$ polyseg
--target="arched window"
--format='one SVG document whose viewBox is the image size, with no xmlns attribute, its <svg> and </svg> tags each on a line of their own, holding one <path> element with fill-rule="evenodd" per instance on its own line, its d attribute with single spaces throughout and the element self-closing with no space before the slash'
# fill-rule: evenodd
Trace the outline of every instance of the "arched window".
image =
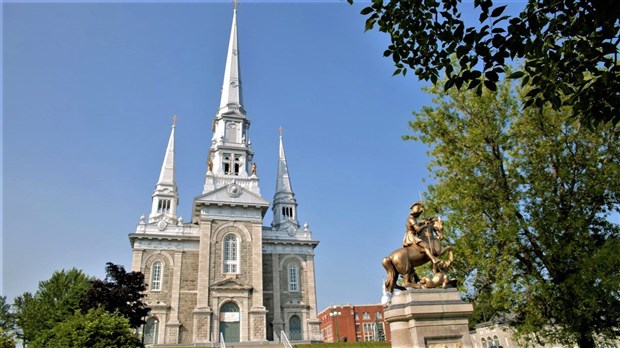
<svg viewBox="0 0 620 348">
<path fill-rule="evenodd" d="M 292 207 L 282 207 L 282 215 L 285 217 L 293 219 L 294 217 L 294 211 Z"/>
<path fill-rule="evenodd" d="M 496 336 L 497 335 L 493 336 L 493 347 L 500 347 L 500 345 L 498 337 Z"/>
<path fill-rule="evenodd" d="M 482 347 L 483 348 L 488 348 L 486 340 L 483 338 L 481 339 Z"/>
<path fill-rule="evenodd" d="M 169 213 L 170 211 L 171 201 L 167 199 L 162 199 L 158 201 L 158 207 L 157 212 L 160 213 Z"/>
<path fill-rule="evenodd" d="M 224 239 L 223 266 L 223 273 L 239 273 L 239 253 L 238 240 L 236 236 L 232 234 L 228 234 Z"/>
<path fill-rule="evenodd" d="M 156 261 L 152 264 L 151 275 L 151 290 L 154 291 L 161 291 L 162 287 L 162 275 L 163 271 L 162 262 L 160 261 Z"/>
<path fill-rule="evenodd" d="M 290 263 L 288 266 L 288 288 L 290 292 L 298 292 L 299 290 L 299 269 L 296 263 Z"/>
</svg>

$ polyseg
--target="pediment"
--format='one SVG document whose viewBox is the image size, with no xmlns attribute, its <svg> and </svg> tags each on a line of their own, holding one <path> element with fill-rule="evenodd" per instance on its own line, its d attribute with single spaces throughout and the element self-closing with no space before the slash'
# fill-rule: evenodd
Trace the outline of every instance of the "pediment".
<svg viewBox="0 0 620 348">
<path fill-rule="evenodd" d="M 217 282 L 209 287 L 213 290 L 241 290 L 248 291 L 253 289 L 253 287 L 233 278 L 229 278 L 231 279 L 225 279 L 221 281 Z"/>
<path fill-rule="evenodd" d="M 154 300 L 152 301 L 147 301 L 145 302 L 146 306 L 152 310 L 165 309 L 171 308 L 170 307 L 170 306 L 164 302 L 159 300 Z"/>
<path fill-rule="evenodd" d="M 290 300 L 283 304 L 282 307 L 285 308 L 307 308 L 309 307 L 306 303 L 301 300 L 297 299 L 298 300 Z"/>
<path fill-rule="evenodd" d="M 270 203 L 262 197 L 235 183 L 230 184 L 206 193 L 195 198 L 195 202 L 198 203 L 222 205 L 236 205 L 247 206 L 264 207 L 269 206 Z"/>
</svg>

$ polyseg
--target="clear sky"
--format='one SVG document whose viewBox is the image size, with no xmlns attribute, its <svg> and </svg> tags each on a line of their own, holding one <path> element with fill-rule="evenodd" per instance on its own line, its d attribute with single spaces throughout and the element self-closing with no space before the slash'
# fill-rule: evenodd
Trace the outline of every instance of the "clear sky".
<svg viewBox="0 0 620 348">
<path fill-rule="evenodd" d="M 176 176 L 180 194 L 179 214 L 189 220 L 192 199 L 202 193 L 212 122 L 219 101 L 232 14 L 231 1 L 180 3 L 2 3 L 2 294 L 11 299 L 25 291 L 35 291 L 39 281 L 48 279 L 55 270 L 77 267 L 94 276 L 103 277 L 105 263 L 109 261 L 131 267 L 131 250 L 127 234 L 134 231 L 141 215 L 148 213 L 170 131 L 172 114 L 178 116 L 176 135 Z M 382 55 L 390 38 L 375 31 L 364 33 L 364 17 L 358 13 L 365 4 L 351 6 L 343 0 L 294 2 L 241 1 L 238 12 L 239 46 L 244 105 L 252 124 L 250 132 L 263 196 L 270 201 L 274 193 L 278 151 L 278 127 L 283 127 L 288 164 L 301 223 L 307 222 L 319 243 L 315 258 L 319 311 L 332 304 L 379 302 L 384 272 L 379 261 L 401 244 L 409 206 L 425 191 L 426 147 L 403 139 L 412 112 L 431 102 L 415 77 L 392 77 L 393 63 Z M 264 225 L 272 223 L 269 212 Z"/>
</svg>

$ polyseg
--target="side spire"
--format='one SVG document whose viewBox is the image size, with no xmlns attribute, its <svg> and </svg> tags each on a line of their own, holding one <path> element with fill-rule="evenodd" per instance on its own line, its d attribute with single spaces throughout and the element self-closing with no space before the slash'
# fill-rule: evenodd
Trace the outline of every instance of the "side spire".
<svg viewBox="0 0 620 348">
<path fill-rule="evenodd" d="M 218 112 L 222 113 L 239 110 L 242 106 L 242 102 L 241 85 L 239 67 L 239 58 L 237 32 L 237 3 L 236 0 L 234 10 L 231 30 L 224 76 L 222 88 L 222 93 Z"/>
<path fill-rule="evenodd" d="M 272 209 L 274 219 L 272 225 L 273 227 L 278 228 L 282 225 L 287 223 L 292 224 L 295 228 L 299 227 L 296 210 L 297 204 L 290 180 L 286 158 L 283 142 L 283 129 L 280 127 L 278 168 L 277 170 L 276 187 Z"/>
<path fill-rule="evenodd" d="M 169 139 L 157 184 L 153 194 L 152 207 L 151 213 L 149 216 L 149 222 L 160 220 L 164 217 L 168 217 L 176 220 L 176 210 L 178 202 L 178 196 L 175 175 L 175 131 L 177 118 L 175 114 L 172 118 L 173 120 L 172 128 Z"/>
</svg>

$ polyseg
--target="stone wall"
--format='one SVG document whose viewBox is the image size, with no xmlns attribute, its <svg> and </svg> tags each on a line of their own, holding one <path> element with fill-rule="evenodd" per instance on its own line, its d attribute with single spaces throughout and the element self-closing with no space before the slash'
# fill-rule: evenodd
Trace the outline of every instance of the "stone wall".
<svg viewBox="0 0 620 348">
<path fill-rule="evenodd" d="M 197 291 L 197 283 L 198 265 L 199 255 L 197 251 L 185 251 L 183 255 L 183 264 L 182 266 L 180 290 L 183 291 Z"/>
</svg>

